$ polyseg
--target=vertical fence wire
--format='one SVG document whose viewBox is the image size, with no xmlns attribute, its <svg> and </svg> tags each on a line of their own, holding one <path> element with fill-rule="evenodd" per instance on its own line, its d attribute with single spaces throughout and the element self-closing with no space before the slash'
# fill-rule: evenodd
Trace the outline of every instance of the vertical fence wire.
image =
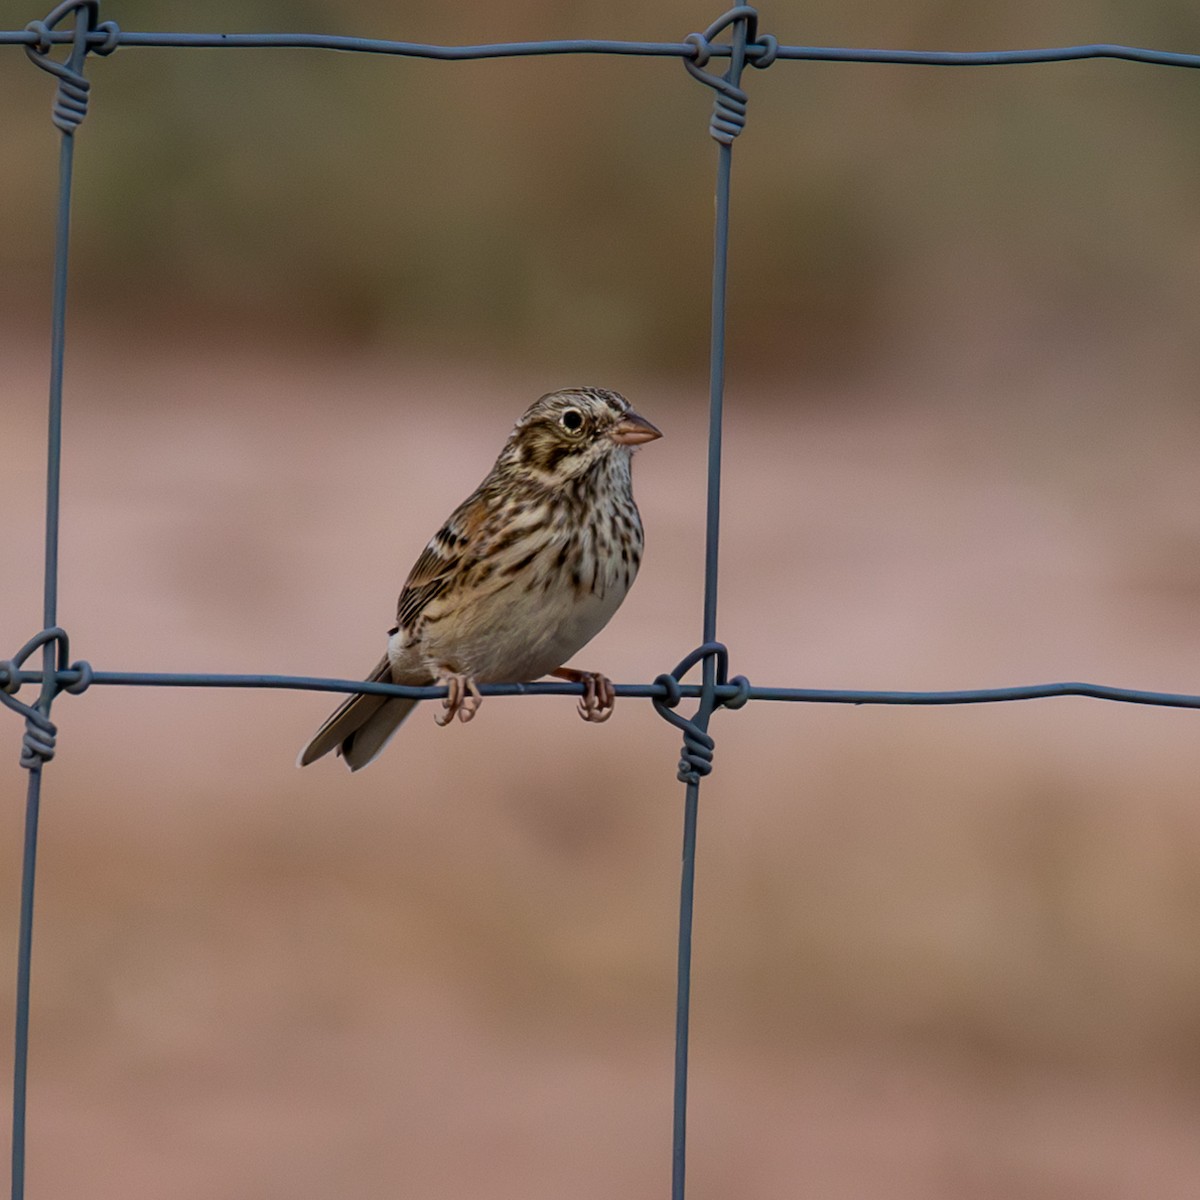
<svg viewBox="0 0 1200 1200">
<path fill-rule="evenodd" d="M 35 768 L 28 773 L 21 885 L 15 1011 L 15 1044 L 14 1049 L 11 1166 L 11 1191 L 13 1200 L 23 1200 L 25 1193 L 26 1125 L 33 907 L 42 770 Z"/>
<path fill-rule="evenodd" d="M 685 1190 L 690 1016 L 692 940 L 695 880 L 695 862 L 699 797 L 699 782 L 688 782 L 686 786 L 678 932 L 677 981 L 674 1075 L 672 1171 L 672 1200 L 684 1200 Z"/>
<path fill-rule="evenodd" d="M 717 140 L 717 164 L 713 248 L 709 379 L 709 420 L 707 470 L 704 585 L 702 644 L 716 643 L 719 572 L 719 547 L 725 368 L 726 303 L 732 155 L 732 137 Z M 700 784 L 698 775 L 686 780 L 678 933 L 672 1173 L 672 1200 L 684 1200 L 685 1192 L 691 980 L 697 834 Z M 694 722 L 704 734 L 714 706 L 717 662 L 711 654 L 702 659 L 702 696 Z M 745 61 L 747 22 L 744 16 L 733 23 L 730 65 L 723 79 L 736 89 Z"/>
<path fill-rule="evenodd" d="M 95 27 L 98 3 L 59 5 L 41 25 L 42 34 L 71 12 L 75 20 L 66 62 L 50 60 L 48 44 L 28 55 L 55 76 L 58 81 L 54 121 L 60 132 L 60 145 L 52 293 L 47 445 L 43 595 L 43 636 L 57 630 L 63 393 L 71 205 L 76 128 L 87 110 L 87 84 L 81 72 L 89 49 L 88 37 Z M 56 673 L 64 652 L 65 637 L 45 636 L 42 646 L 42 680 L 37 710 L 44 719 L 41 753 L 34 753 L 28 741 L 23 760 L 28 770 L 20 898 L 15 1008 L 11 1174 L 13 1200 L 22 1200 L 25 1194 L 29 1035 L 34 906 L 43 763 L 53 754 L 54 727 L 50 722 L 50 709 L 59 684 Z"/>
<path fill-rule="evenodd" d="M 62 386 L 65 334 L 67 267 L 74 139 L 72 133 L 61 133 L 60 174 L 52 310 L 52 332 L 48 435 L 43 619 L 45 629 L 55 627 L 57 620 L 58 551 L 60 492 L 62 415 Z M 19 921 L 13 1089 L 12 1200 L 22 1200 L 24 1193 L 29 1024 L 34 899 L 42 771 L 41 761 L 29 766 L 28 773 Z M 48 719 L 56 685 L 56 643 L 48 640 L 43 647 L 43 681 L 38 708 Z"/>
<path fill-rule="evenodd" d="M 73 132 L 61 131 L 58 202 L 53 285 L 45 527 L 45 566 L 43 608 L 44 627 L 49 630 L 57 625 L 59 525 L 62 429 L 62 392 L 65 338 L 67 271 L 74 146 Z M 12 1200 L 23 1200 L 25 1176 L 25 1148 L 33 915 L 42 771 L 40 760 L 29 767 L 28 774 L 19 922 L 13 1094 Z M 56 685 L 56 641 L 48 640 L 43 647 L 43 680 L 38 708 L 48 719 Z M 70 60 L 81 66 L 85 49 L 79 40 Z"/>
</svg>

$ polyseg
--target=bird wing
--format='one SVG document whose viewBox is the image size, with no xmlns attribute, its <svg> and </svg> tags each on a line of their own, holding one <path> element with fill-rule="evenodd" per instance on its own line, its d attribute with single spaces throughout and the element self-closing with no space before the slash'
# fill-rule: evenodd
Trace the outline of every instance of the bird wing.
<svg viewBox="0 0 1200 1200">
<path fill-rule="evenodd" d="M 397 625 L 402 628 L 410 628 L 430 603 L 445 592 L 450 585 L 461 562 L 462 556 L 458 554 L 447 556 L 434 540 L 421 554 L 399 597 L 397 611 Z"/>
<path fill-rule="evenodd" d="M 431 540 L 414 565 L 405 583 L 398 600 L 397 623 L 400 628 L 411 628 L 430 603 L 445 593 L 469 566 L 479 559 L 482 551 L 480 534 L 483 527 L 487 509 L 478 491 L 460 506 Z"/>
</svg>

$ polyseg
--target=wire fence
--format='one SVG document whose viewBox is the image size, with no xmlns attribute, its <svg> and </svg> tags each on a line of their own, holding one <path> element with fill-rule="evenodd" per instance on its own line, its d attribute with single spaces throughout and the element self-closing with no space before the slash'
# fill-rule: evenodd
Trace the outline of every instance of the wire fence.
<svg viewBox="0 0 1200 1200">
<path fill-rule="evenodd" d="M 0 663 L 0 702 L 25 721 L 20 763 L 28 771 L 18 941 L 12 1127 L 12 1198 L 22 1200 L 25 1194 L 26 1116 L 33 919 L 41 789 L 45 766 L 53 759 L 57 738 L 50 708 L 61 693 L 80 694 L 95 686 L 284 689 L 436 699 L 446 696 L 446 687 L 409 687 L 367 681 L 265 674 L 156 673 L 97 670 L 84 660 L 72 662 L 68 634 L 58 623 L 59 515 L 62 433 L 63 368 L 74 138 L 87 113 L 90 84 L 84 73 L 87 57 L 135 47 L 303 48 L 455 61 L 526 56 L 584 54 L 648 56 L 679 59 L 690 76 L 716 93 L 708 132 L 717 143 L 716 202 L 713 259 L 703 618 L 700 643 L 673 668 L 648 683 L 616 684 L 618 696 L 650 699 L 659 714 L 683 734 L 683 749 L 677 773 L 685 788 L 678 942 L 671 1200 L 684 1200 L 692 924 L 700 782 L 712 769 L 715 744 L 708 727 L 717 708 L 737 709 L 751 701 L 894 705 L 959 705 L 1078 696 L 1142 705 L 1200 709 L 1200 695 L 1176 694 L 1077 682 L 957 691 L 913 692 L 752 686 L 743 676 L 730 677 L 728 649 L 717 640 L 717 597 L 728 246 L 732 144 L 746 124 L 748 93 L 741 87 L 745 67 L 764 69 L 783 59 L 962 67 L 1048 63 L 1103 58 L 1188 68 L 1200 68 L 1200 56 L 1107 43 L 1009 51 L 950 52 L 781 45 L 758 28 L 758 13 L 750 6 L 733 7 L 704 30 L 676 42 L 569 40 L 448 46 L 318 34 L 132 32 L 100 19 L 100 0 L 67 0 L 21 30 L 0 31 L 0 45 L 22 46 L 31 62 L 58 80 L 52 118 L 61 135 L 51 328 L 42 628 L 9 659 Z M 515 682 L 481 685 L 482 695 L 580 695 L 580 684 Z M 684 699 L 699 701 L 691 717 L 677 711 Z M 31 703 L 16 697 L 22 686 L 38 689 Z M 696 666 L 702 671 L 700 684 L 682 682 Z M 709 68 L 714 61 L 727 64 L 719 75 Z"/>
</svg>

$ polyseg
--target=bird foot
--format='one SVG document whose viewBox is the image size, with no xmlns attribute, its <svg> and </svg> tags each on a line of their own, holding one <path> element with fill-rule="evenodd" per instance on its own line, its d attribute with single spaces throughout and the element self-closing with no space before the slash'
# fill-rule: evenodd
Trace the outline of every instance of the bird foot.
<svg viewBox="0 0 1200 1200">
<path fill-rule="evenodd" d="M 444 712 L 435 714 L 435 723 L 442 728 L 449 723 L 457 716 L 461 723 L 467 723 L 474 717 L 482 702 L 482 698 L 475 680 L 471 677 L 460 673 L 449 673 L 439 677 L 438 683 L 447 686 L 447 695 L 442 703 Z"/>
<path fill-rule="evenodd" d="M 615 706 L 615 692 L 612 682 L 603 674 L 578 670 L 571 668 L 561 668 L 551 673 L 556 677 L 583 684 L 584 692 L 577 705 L 580 716 L 586 721 L 592 723 L 602 723 L 610 718 Z"/>
</svg>

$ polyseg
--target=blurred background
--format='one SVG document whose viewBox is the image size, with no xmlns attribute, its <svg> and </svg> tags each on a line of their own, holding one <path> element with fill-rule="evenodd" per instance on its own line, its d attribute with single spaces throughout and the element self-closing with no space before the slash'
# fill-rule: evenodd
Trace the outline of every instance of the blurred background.
<svg viewBox="0 0 1200 1200">
<path fill-rule="evenodd" d="M 437 525 L 485 474 L 517 414 L 540 392 L 580 382 L 618 388 L 666 432 L 635 465 L 649 545 L 641 579 L 615 620 L 576 661 L 625 682 L 652 680 L 699 641 L 713 148 L 705 130 L 712 97 L 672 59 L 574 58 L 448 63 L 299 51 L 125 49 L 89 64 L 94 107 L 78 138 L 66 398 L 60 615 L 76 655 L 103 669 L 364 675 L 378 658 L 405 572 Z M 56 702 L 60 752 L 46 772 L 35 946 L 29 1173 L 38 1196 L 543 1198 L 667 1194 L 681 786 L 673 778 L 679 738 L 644 702 L 623 701 L 609 725 L 584 726 L 567 699 L 489 700 L 475 724 L 439 730 L 421 709 L 379 762 L 353 778 L 330 759 L 298 773 L 293 759 L 333 702 L 317 694 L 99 688 Z M 934 689 L 1076 680 L 1200 692 L 1200 341 L 1200 76 L 1117 61 L 959 70 L 783 62 L 748 74 L 749 126 L 735 148 L 720 632 L 736 672 L 770 685 Z M 1191 1197 L 1200 1173 L 1200 747 L 1196 714 L 1062 699 L 1008 706 L 907 710 L 762 704 L 715 717 L 716 770 L 702 790 L 696 924 L 689 1197 L 911 1199 Z M 39 628 L 49 294 L 57 154 L 49 77 L 0 47 L 0 412 L 6 468 L 0 597 L 4 653 Z M 399 11 L 390 3 L 104 1 L 101 14 L 128 29 L 312 31 L 451 43 L 571 37 L 677 41 L 719 13 L 686 3 L 464 3 Z M 788 43 L 978 50 L 1107 41 L 1200 52 L 1200 13 L 1179 1 L 1003 6 L 817 1 L 761 8 L 762 28 Z M 17 720 L 4 718 L 1 943 L 14 959 L 24 781 Z M 0 0 L 0 27 L 19 29 L 42 9 Z"/>
</svg>

